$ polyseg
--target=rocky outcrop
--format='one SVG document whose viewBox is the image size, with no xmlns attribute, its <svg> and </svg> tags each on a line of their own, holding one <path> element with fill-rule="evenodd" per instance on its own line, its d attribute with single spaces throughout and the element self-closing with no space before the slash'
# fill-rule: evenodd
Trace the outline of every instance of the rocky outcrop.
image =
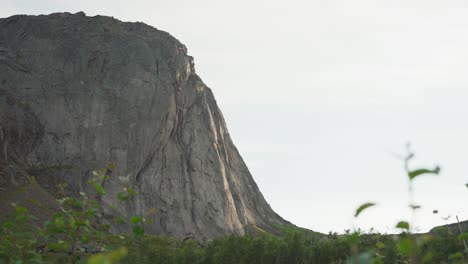
<svg viewBox="0 0 468 264">
<path fill-rule="evenodd" d="M 188 55 L 186 47 L 169 34 L 142 23 L 126 23 L 104 16 L 88 17 L 83 13 L 57 13 L 43 16 L 14 16 L 0 20 L 0 188 L 11 188 L 26 183 L 30 175 L 34 176 L 41 187 L 52 192 L 56 184 L 63 181 L 67 182 L 71 192 L 88 191 L 88 181 L 94 169 L 103 167 L 111 162 L 117 165 L 105 187 L 108 193 L 101 201 L 107 215 L 142 215 L 148 220 L 145 226 L 146 232 L 181 237 L 192 234 L 199 238 L 211 238 L 230 233 L 242 234 L 252 225 L 272 232 L 275 224 L 288 223 L 272 210 L 262 195 L 228 134 L 225 122 L 211 91 L 195 72 L 193 58 Z M 122 189 L 116 176 L 127 176 L 138 194 L 123 208 L 113 197 Z"/>
</svg>

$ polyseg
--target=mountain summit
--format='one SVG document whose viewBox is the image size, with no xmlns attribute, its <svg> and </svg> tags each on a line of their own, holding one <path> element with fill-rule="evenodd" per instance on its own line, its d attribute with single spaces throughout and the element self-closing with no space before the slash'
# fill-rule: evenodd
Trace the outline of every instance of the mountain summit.
<svg viewBox="0 0 468 264">
<path fill-rule="evenodd" d="M 67 182 L 70 193 L 89 192 L 88 181 L 95 170 L 113 162 L 117 166 L 104 186 L 108 194 L 100 200 L 107 218 L 122 214 L 126 216 L 141 215 L 147 219 L 144 230 L 148 233 L 170 235 L 178 237 L 193 235 L 198 238 L 212 238 L 227 234 L 243 234 L 254 226 L 274 233 L 275 226 L 288 223 L 274 212 L 265 200 L 230 137 L 224 120 L 211 91 L 195 72 L 193 58 L 187 54 L 186 47 L 169 34 L 142 23 L 130 23 L 103 16 L 88 17 L 82 12 L 75 14 L 63 13 L 35 16 L 18 15 L 0 20 L 0 192 L 26 185 L 33 179 L 44 190 L 53 195 L 57 183 Z M 115 196 L 121 189 L 119 177 L 128 177 L 129 184 L 139 194 L 124 206 L 120 206 Z"/>
</svg>

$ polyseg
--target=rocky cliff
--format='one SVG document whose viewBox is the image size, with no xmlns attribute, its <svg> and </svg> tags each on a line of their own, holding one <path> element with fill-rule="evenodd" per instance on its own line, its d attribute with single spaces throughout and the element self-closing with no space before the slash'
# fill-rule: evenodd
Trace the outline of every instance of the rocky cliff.
<svg viewBox="0 0 468 264">
<path fill-rule="evenodd" d="M 94 170 L 112 162 L 116 167 L 105 187 L 108 193 L 101 201 L 107 215 L 144 215 L 147 219 L 146 232 L 183 237 L 190 233 L 200 238 L 211 238 L 230 233 L 243 234 L 252 225 L 267 230 L 274 230 L 274 225 L 288 223 L 272 210 L 262 195 L 228 134 L 225 122 L 211 91 L 195 72 L 193 58 L 188 55 L 186 47 L 169 34 L 142 23 L 128 23 L 104 16 L 89 17 L 84 14 L 57 13 L 43 16 L 14 16 L 0 20 L 0 192 L 26 184 L 32 175 L 42 188 L 52 193 L 57 183 L 67 182 L 70 192 L 89 191 L 87 182 Z M 116 176 L 129 176 L 130 185 L 139 193 L 125 207 L 119 206 L 114 196 L 121 188 Z"/>
</svg>

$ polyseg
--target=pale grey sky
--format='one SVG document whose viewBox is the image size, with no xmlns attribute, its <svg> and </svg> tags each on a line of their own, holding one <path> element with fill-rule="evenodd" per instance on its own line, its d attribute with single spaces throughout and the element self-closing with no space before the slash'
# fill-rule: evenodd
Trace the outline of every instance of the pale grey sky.
<svg viewBox="0 0 468 264">
<path fill-rule="evenodd" d="M 443 174 L 415 180 L 415 195 L 417 202 L 423 206 L 415 221 L 422 231 L 443 223 L 440 216 L 457 215 L 462 219 L 468 219 L 468 190 L 464 185 L 468 180 L 468 33 L 468 2 L 464 0 L 387 0 L 258 1 L 250 0 L 223 1 L 219 0 L 124 1 L 120 0 L 93 1 L 89 0 L 0 0 L 0 17 L 18 14 L 45 14 L 62 11 L 74 12 L 83 11 L 89 15 L 109 15 L 125 21 L 141 21 L 170 33 L 184 43 L 195 60 L 197 71 L 206 84 L 212 88 L 227 122 L 230 133 L 265 197 L 280 215 L 298 225 L 322 232 L 339 231 L 352 227 L 375 228 L 383 232 L 390 231 L 399 220 L 410 219 L 407 204 L 407 183 L 401 162 L 391 153 L 404 153 L 406 141 L 411 141 L 416 152 L 415 165 L 441 165 Z M 353 212 L 358 205 L 368 201 L 375 201 L 380 205 L 364 213 L 357 222 L 352 219 Z M 438 209 L 441 215 L 432 215 L 432 209 Z"/>
</svg>

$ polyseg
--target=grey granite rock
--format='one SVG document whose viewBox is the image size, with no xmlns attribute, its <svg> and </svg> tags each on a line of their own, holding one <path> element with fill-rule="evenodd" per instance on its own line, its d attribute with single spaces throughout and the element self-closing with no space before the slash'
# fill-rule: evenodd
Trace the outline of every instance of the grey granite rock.
<svg viewBox="0 0 468 264">
<path fill-rule="evenodd" d="M 187 55 L 186 47 L 169 34 L 142 23 L 128 23 L 104 16 L 89 17 L 81 12 L 76 14 L 60 13 L 38 16 L 14 16 L 0 20 L 0 188 L 20 185 L 28 180 L 27 174 L 34 176 L 42 187 L 53 192 L 55 184 L 66 181 L 71 192 L 89 191 L 88 181 L 94 169 L 102 167 L 111 162 L 117 165 L 105 187 L 108 193 L 101 201 L 107 218 L 117 214 L 143 216 L 148 220 L 144 227 L 148 233 L 185 237 L 189 234 L 198 238 L 211 238 L 230 233 L 243 234 L 250 227 L 254 226 L 274 232 L 274 225 L 288 223 L 275 213 L 265 200 L 229 136 L 224 120 L 211 91 L 195 72 L 193 58 Z M 138 194 L 126 205 L 121 207 L 113 196 L 122 189 L 117 177 L 127 175 Z"/>
</svg>

